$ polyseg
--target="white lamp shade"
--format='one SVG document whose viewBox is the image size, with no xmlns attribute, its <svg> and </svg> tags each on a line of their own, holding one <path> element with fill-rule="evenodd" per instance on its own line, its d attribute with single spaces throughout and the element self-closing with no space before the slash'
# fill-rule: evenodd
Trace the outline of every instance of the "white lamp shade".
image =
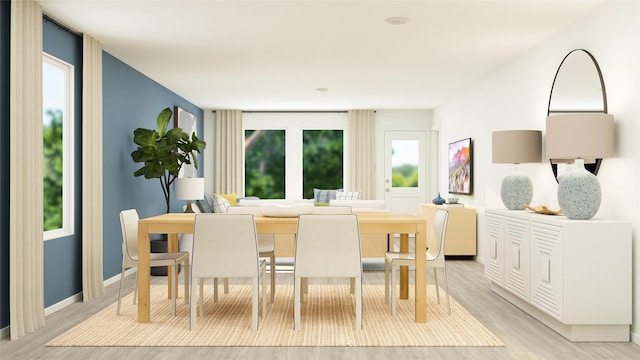
<svg viewBox="0 0 640 360">
<path fill-rule="evenodd" d="M 199 200 L 204 199 L 204 178 L 177 178 L 175 182 L 175 196 L 177 200 Z"/>
<path fill-rule="evenodd" d="M 492 133 L 492 163 L 509 163 L 513 164 L 520 163 L 531 163 L 540 162 L 542 157 L 542 132 L 538 130 L 509 130 L 505 131 L 496 131 Z"/>
<path fill-rule="evenodd" d="M 589 160 L 608 157 L 612 156 L 614 151 L 614 128 L 613 115 L 601 113 L 570 113 L 548 116 L 546 123 L 546 156 L 554 162 L 559 162 L 559 160 L 571 160 L 579 158 Z"/>
</svg>

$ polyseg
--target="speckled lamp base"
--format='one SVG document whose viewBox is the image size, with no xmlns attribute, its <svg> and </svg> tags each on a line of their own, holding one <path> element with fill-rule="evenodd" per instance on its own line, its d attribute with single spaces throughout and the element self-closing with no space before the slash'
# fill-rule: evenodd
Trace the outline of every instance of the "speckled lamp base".
<svg viewBox="0 0 640 360">
<path fill-rule="evenodd" d="M 559 183 L 558 190 L 558 202 L 565 216 L 570 219 L 581 220 L 587 220 L 592 218 L 598 211 L 601 201 L 601 188 L 596 176 L 589 172 L 584 167 L 584 160 L 576 160 L 572 170 L 562 175 L 558 179 Z"/>
<path fill-rule="evenodd" d="M 527 176 L 520 173 L 517 173 L 506 176 L 501 183 L 501 198 L 504 205 L 510 210 L 523 210 L 525 204 L 530 204 L 533 194 L 533 189 L 531 180 Z"/>
</svg>

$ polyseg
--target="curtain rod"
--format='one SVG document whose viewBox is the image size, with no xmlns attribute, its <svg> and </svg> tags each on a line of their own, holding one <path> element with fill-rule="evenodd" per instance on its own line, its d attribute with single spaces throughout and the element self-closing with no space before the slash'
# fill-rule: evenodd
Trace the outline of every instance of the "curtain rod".
<svg viewBox="0 0 640 360">
<path fill-rule="evenodd" d="M 43 14 L 43 18 L 47 21 L 52 23 L 56 25 L 60 29 L 64 30 L 70 33 L 71 34 L 76 35 L 82 37 L 83 35 L 82 33 L 71 30 L 70 28 L 62 24 L 58 21 L 45 14 Z"/>
</svg>

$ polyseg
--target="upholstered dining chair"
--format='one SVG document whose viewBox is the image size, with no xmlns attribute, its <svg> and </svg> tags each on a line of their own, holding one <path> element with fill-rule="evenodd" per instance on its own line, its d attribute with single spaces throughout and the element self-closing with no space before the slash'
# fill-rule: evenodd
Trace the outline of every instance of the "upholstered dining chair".
<svg viewBox="0 0 640 360">
<path fill-rule="evenodd" d="M 355 329 L 362 330 L 362 270 L 360 240 L 357 216 L 353 214 L 308 214 L 299 216 L 296 240 L 296 245 L 294 261 L 294 329 L 300 329 L 301 292 L 302 279 L 312 277 L 338 277 L 355 278 Z"/>
<path fill-rule="evenodd" d="M 258 331 L 258 317 L 260 297 L 259 292 L 260 282 L 262 286 L 262 304 L 261 311 L 263 318 L 266 314 L 265 283 L 266 260 L 259 260 L 257 235 L 253 214 L 224 214 L 209 213 L 195 215 L 193 246 L 193 257 L 191 273 L 192 284 L 204 278 L 252 278 L 253 291 L 252 296 L 252 329 Z M 203 313 L 203 292 L 201 286 L 197 302 L 195 298 L 196 286 L 192 286 L 192 298 L 190 312 L 190 327 L 192 331 L 196 328 L 197 308 L 199 307 L 201 317 Z"/>
<path fill-rule="evenodd" d="M 122 264 L 121 277 L 117 309 L 117 314 L 120 315 L 120 307 L 126 268 L 138 267 L 138 223 L 139 217 L 136 209 L 128 209 L 120 212 L 120 219 L 122 235 Z M 174 274 L 171 291 L 173 307 L 173 315 L 176 316 L 177 281 L 178 283 L 178 265 L 183 264 L 185 269 L 184 273 L 185 303 L 189 303 L 189 277 L 190 270 L 189 253 L 185 252 L 171 252 L 167 253 L 150 253 L 150 266 L 173 266 Z M 137 275 L 136 278 L 136 285 L 134 289 L 133 304 L 136 304 L 137 294 Z"/>
<path fill-rule="evenodd" d="M 276 282 L 276 268 L 275 245 L 275 234 L 258 234 L 258 241 L 259 257 L 268 257 L 270 262 L 269 261 L 270 281 L 271 301 L 273 304 L 275 300 Z M 227 211 L 228 214 L 259 214 L 260 207 L 254 207 L 246 206 L 248 207 L 232 206 Z"/>
<path fill-rule="evenodd" d="M 444 255 L 446 233 L 448 220 L 448 211 L 440 209 L 437 210 L 431 227 L 428 247 L 426 256 L 427 264 L 427 268 L 432 267 L 434 271 L 434 275 L 438 305 L 440 302 L 437 269 L 442 268 L 444 277 L 444 283 L 446 291 L 448 308 L 448 314 L 451 314 L 450 302 L 446 270 L 445 253 Z M 385 303 L 389 304 L 389 297 L 391 297 L 391 314 L 395 315 L 396 310 L 395 283 L 397 268 L 399 266 L 415 266 L 415 253 L 391 252 L 385 253 Z M 388 273 L 391 269 L 391 274 Z"/>
</svg>

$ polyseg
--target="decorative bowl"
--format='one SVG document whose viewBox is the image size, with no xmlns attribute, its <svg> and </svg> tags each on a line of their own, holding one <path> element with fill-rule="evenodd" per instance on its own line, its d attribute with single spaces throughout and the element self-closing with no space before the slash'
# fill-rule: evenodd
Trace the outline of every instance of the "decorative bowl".
<svg viewBox="0 0 640 360">
<path fill-rule="evenodd" d="M 447 202 L 451 204 L 457 204 L 459 200 L 459 198 L 455 197 L 449 197 L 448 199 L 447 197 Z"/>
</svg>

